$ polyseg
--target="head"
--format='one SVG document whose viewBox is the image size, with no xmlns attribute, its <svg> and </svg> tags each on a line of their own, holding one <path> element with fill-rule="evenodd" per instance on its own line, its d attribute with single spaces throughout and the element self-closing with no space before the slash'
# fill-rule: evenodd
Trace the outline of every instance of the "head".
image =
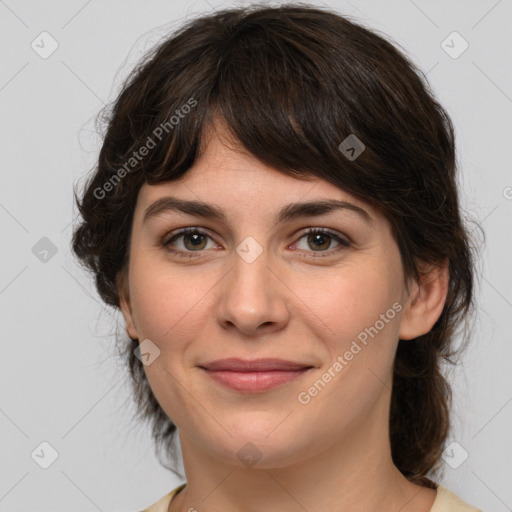
<svg viewBox="0 0 512 512">
<path fill-rule="evenodd" d="M 263 464 L 270 468 L 300 460 L 308 450 L 320 450 L 333 435 L 342 439 L 370 420 L 381 397 L 389 393 L 389 438 L 394 465 L 411 481 L 431 486 L 450 427 L 450 389 L 440 365 L 454 356 L 454 336 L 467 317 L 473 302 L 473 258 L 458 199 L 453 126 L 422 74 L 407 57 L 384 37 L 328 10 L 302 6 L 231 9 L 194 19 L 147 54 L 134 70 L 106 114 L 107 128 L 96 168 L 76 202 L 82 218 L 73 235 L 73 250 L 94 274 L 98 291 L 106 303 L 122 310 L 126 326 L 124 352 L 140 417 L 150 422 L 159 453 L 171 453 L 177 427 L 214 456 L 230 461 L 245 441 L 259 439 Z M 311 378 L 242 401 L 237 394 L 208 385 L 200 364 L 226 357 L 277 357 L 311 364 Z M 160 353 L 150 365 L 143 365 L 135 351 L 147 338 Z M 297 410 L 269 439 L 264 437 L 282 416 L 283 402 Z M 301 217 L 278 214 L 291 212 L 290 203 L 319 202 Z M 222 427 L 190 397 L 200 397 L 222 417 Z M 200 208 L 183 201 L 207 203 L 223 212 L 222 218 Z M 308 391 L 327 371 L 332 377 L 324 388 Z M 344 202 L 343 209 L 325 205 L 326 201 Z M 199 228 L 190 234 L 177 233 L 191 225 Z M 347 354 L 341 369 L 334 363 Z"/>
</svg>

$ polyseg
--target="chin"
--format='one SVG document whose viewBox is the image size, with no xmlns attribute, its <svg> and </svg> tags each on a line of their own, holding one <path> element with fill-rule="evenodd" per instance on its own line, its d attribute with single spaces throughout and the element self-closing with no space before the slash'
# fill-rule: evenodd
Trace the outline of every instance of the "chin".
<svg viewBox="0 0 512 512">
<path fill-rule="evenodd" d="M 211 450 L 216 458 L 222 459 L 226 464 L 249 469 L 264 469 L 281 468 L 300 461 L 311 455 L 311 443 L 306 439 L 301 442 L 299 428 L 295 433 L 288 429 L 283 429 L 279 432 L 282 426 L 275 428 L 283 418 L 279 419 L 270 429 L 265 421 L 259 428 L 257 424 L 239 424 L 236 433 L 231 431 L 232 437 L 227 435 L 220 441 L 216 439 L 211 441 Z"/>
</svg>

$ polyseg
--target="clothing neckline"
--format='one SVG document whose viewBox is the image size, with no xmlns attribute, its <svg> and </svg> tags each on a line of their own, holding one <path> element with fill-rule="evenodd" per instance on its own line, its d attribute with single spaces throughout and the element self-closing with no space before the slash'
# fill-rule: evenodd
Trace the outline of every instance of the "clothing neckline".
<svg viewBox="0 0 512 512">
<path fill-rule="evenodd" d="M 454 494 L 448 489 L 440 484 L 436 484 L 436 497 L 429 512 L 444 512 L 449 509 L 447 507 L 452 507 L 454 511 L 467 512 L 481 512 L 480 510 L 464 502 L 461 498 Z M 177 487 L 152 506 L 143 512 L 167 512 L 173 499 L 186 487 L 187 483 L 185 482 Z"/>
<path fill-rule="evenodd" d="M 186 482 L 176 488 L 168 494 L 169 498 L 170 498 L 168 504 L 169 506 L 179 493 L 187 486 Z M 438 499 L 440 495 L 439 489 L 441 488 L 441 494 L 444 494 L 443 490 L 450 492 L 445 488 L 443 487 L 439 484 L 437 484 L 436 489 L 436 496 L 434 501 L 432 507 L 429 512 L 435 512 L 434 508 L 438 502 Z"/>
</svg>

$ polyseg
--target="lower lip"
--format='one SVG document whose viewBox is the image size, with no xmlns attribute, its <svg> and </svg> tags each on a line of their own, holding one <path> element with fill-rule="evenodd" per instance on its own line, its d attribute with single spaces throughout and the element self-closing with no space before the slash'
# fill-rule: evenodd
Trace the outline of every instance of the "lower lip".
<svg viewBox="0 0 512 512">
<path fill-rule="evenodd" d="M 303 368 L 305 369 L 291 371 L 287 370 L 260 371 L 252 372 L 220 371 L 205 370 L 214 380 L 227 387 L 240 392 L 247 392 L 251 393 L 262 392 L 269 390 L 289 382 L 297 378 L 307 372 L 311 368 Z"/>
</svg>

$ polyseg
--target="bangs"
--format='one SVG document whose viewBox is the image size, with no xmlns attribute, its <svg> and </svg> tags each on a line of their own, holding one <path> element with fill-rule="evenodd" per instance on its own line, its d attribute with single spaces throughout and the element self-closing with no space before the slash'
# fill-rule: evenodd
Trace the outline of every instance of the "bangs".
<svg viewBox="0 0 512 512">
<path fill-rule="evenodd" d="M 154 70 L 150 62 L 142 71 L 153 75 L 152 87 L 138 108 L 139 124 L 149 137 L 159 127 L 165 127 L 155 147 L 140 165 L 145 181 L 150 184 L 175 180 L 182 176 L 203 153 L 209 131 L 220 124 L 227 130 L 234 145 L 238 145 L 266 164 L 301 179 L 306 179 L 312 175 L 322 178 L 369 201 L 378 181 L 376 172 L 384 173 L 385 161 L 374 153 L 371 141 L 391 140 L 399 121 L 391 119 L 392 108 L 382 100 L 391 97 L 382 92 L 375 94 L 377 79 L 372 82 L 367 79 L 369 63 L 364 63 L 364 52 L 370 59 L 375 44 L 370 40 L 359 54 L 343 50 L 343 36 L 338 25 L 330 28 L 324 18 L 322 31 L 332 31 L 332 46 L 320 45 L 314 27 L 300 26 L 300 36 L 292 32 L 293 26 L 280 26 L 277 20 L 270 18 L 266 24 L 260 19 L 258 25 L 247 20 L 240 28 L 226 29 L 223 38 L 212 44 L 211 37 L 206 46 L 198 44 L 183 55 L 168 55 L 168 69 Z M 340 143 L 353 134 L 364 143 L 364 150 L 356 160 L 350 160 L 339 149 Z M 186 31 L 175 36 L 173 44 L 159 49 L 159 54 L 166 52 L 175 53 Z M 366 99 L 372 96 L 376 98 L 371 106 Z M 197 104 L 192 108 L 185 108 L 192 101 Z M 381 42 L 379 52 L 386 51 Z M 161 77 L 154 81 L 155 73 Z M 398 143 L 394 150 L 400 151 Z M 393 160 L 396 165 L 396 151 Z"/>
</svg>

